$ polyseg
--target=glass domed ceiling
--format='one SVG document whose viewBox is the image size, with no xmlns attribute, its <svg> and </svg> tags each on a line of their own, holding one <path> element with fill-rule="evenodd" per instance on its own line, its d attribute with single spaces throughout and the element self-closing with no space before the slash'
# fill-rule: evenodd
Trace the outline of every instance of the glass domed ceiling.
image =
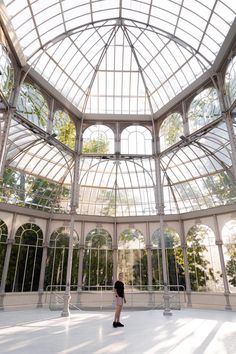
<svg viewBox="0 0 236 354">
<path fill-rule="evenodd" d="M 85 113 L 132 114 L 153 114 L 157 111 L 211 67 L 235 17 L 236 2 L 229 0 L 210 0 L 206 1 L 194 0 L 151 0 L 108 0 L 83 0 L 79 1 L 71 0 L 20 0 L 3 0 L 11 21 L 29 64 L 81 111 Z"/>
</svg>

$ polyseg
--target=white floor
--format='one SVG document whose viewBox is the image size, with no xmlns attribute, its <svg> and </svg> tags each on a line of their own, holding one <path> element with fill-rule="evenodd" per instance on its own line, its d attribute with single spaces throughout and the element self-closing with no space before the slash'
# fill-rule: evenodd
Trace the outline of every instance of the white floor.
<svg viewBox="0 0 236 354">
<path fill-rule="evenodd" d="M 94 312 L 72 311 L 69 318 L 60 317 L 60 312 L 51 312 L 46 309 L 12 311 L 0 312 L 0 353 L 35 354 L 62 354 L 73 353 L 104 354 L 113 353 L 146 354 L 162 353 L 181 354 L 236 354 L 236 312 L 196 310 L 186 309 L 179 311 L 174 311 L 171 317 L 163 316 L 163 312 L 159 310 L 122 312 L 122 322 L 126 324 L 124 328 L 112 328 L 113 312 Z"/>
</svg>

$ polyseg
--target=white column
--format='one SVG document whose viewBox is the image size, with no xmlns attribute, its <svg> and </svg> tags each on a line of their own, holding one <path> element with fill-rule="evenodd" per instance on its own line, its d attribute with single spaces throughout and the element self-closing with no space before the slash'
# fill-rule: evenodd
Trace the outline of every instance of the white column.
<svg viewBox="0 0 236 354">
<path fill-rule="evenodd" d="M 163 294 L 164 302 L 164 310 L 163 315 L 172 315 L 170 307 L 170 297 L 168 287 L 167 267 L 166 260 L 165 246 L 164 231 L 164 208 L 163 191 L 163 187 L 161 181 L 161 174 L 160 157 L 157 157 L 155 161 L 156 161 L 157 185 L 157 207 L 158 213 L 160 220 L 160 234 L 161 238 L 162 258 L 163 276 L 164 292 L 164 296 Z"/>
<path fill-rule="evenodd" d="M 224 257 L 223 250 L 223 243 L 220 237 L 220 234 L 218 222 L 216 215 L 214 215 L 214 220 L 216 236 L 216 242 L 215 242 L 218 248 L 219 255 L 221 267 L 223 283 L 224 285 L 224 293 L 226 302 L 225 309 L 227 310 L 232 310 L 229 298 L 230 291 L 229 290 L 227 275 L 226 270 Z"/>
</svg>

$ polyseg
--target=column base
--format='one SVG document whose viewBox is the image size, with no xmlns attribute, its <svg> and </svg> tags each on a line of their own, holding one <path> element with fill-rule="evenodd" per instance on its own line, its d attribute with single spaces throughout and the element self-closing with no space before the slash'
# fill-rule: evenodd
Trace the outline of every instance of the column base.
<svg viewBox="0 0 236 354">
<path fill-rule="evenodd" d="M 165 316 L 172 316 L 173 314 L 170 309 L 164 309 L 163 314 Z"/>
<path fill-rule="evenodd" d="M 61 317 L 68 317 L 70 316 L 69 303 L 71 296 L 67 294 L 65 294 L 64 297 L 64 306 L 63 310 L 61 314 Z"/>
</svg>

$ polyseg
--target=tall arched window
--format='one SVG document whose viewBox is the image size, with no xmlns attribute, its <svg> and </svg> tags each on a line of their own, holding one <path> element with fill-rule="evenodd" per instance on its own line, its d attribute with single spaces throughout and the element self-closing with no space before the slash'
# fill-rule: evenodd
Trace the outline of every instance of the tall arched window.
<svg viewBox="0 0 236 354">
<path fill-rule="evenodd" d="M 227 276 L 229 285 L 230 291 L 236 293 L 236 220 L 231 220 L 225 224 L 222 230 L 222 234 L 223 246 L 225 262 Z"/>
<path fill-rule="evenodd" d="M 121 153 L 124 154 L 132 154 L 151 155 L 152 153 L 152 135 L 151 133 L 146 127 L 137 125 L 132 125 L 123 130 L 122 134 L 121 135 Z"/>
<path fill-rule="evenodd" d="M 166 256 L 167 274 L 167 281 L 170 286 L 170 290 L 176 290 L 176 285 L 179 286 L 180 285 L 185 287 L 184 266 L 182 250 L 180 246 L 180 238 L 177 232 L 173 229 L 169 227 L 164 227 L 165 252 Z M 162 252 L 160 228 L 153 233 L 152 238 L 152 243 L 153 247 L 152 252 L 152 268 L 153 272 L 152 277 L 152 282 L 154 286 L 163 285 L 163 275 Z M 180 289 L 184 289 L 180 287 Z"/>
<path fill-rule="evenodd" d="M 39 226 L 31 223 L 26 223 L 19 227 L 15 235 L 15 241 L 12 247 L 12 249 L 9 267 L 6 287 L 6 291 L 18 292 L 31 291 L 36 291 L 38 290 L 41 267 L 42 253 L 43 233 Z"/>
<path fill-rule="evenodd" d="M 84 265 L 83 270 L 84 270 L 83 277 L 83 287 L 86 289 L 96 290 L 99 287 L 103 287 L 104 289 L 108 286 L 109 290 L 112 285 L 112 239 L 109 233 L 103 229 L 97 228 L 91 231 L 90 231 L 86 238 L 85 247 Z"/>
<path fill-rule="evenodd" d="M 182 116 L 178 113 L 172 113 L 172 114 L 165 118 L 165 119 L 161 125 L 159 134 L 160 142 L 160 147 L 161 151 L 165 150 L 166 149 L 179 141 L 179 137 L 184 134 L 183 133 L 183 123 Z"/>
<path fill-rule="evenodd" d="M 189 129 L 191 133 L 210 123 L 212 121 L 219 117 L 221 113 L 220 111 L 220 107 L 219 103 L 218 96 L 216 89 L 211 87 L 204 90 L 194 97 L 190 105 L 188 113 Z"/>
<path fill-rule="evenodd" d="M 229 106 L 235 101 L 236 97 L 236 56 L 234 57 L 233 57 L 228 66 L 226 71 L 225 78 L 224 86 L 226 94 L 228 100 Z"/>
<path fill-rule="evenodd" d="M 145 290 L 148 283 L 147 260 L 147 252 L 145 248 L 145 242 L 144 237 L 140 231 L 136 229 L 130 228 L 121 233 L 119 238 L 118 249 L 118 272 L 124 272 L 124 279 L 126 284 L 137 287 L 140 290 Z"/>
<path fill-rule="evenodd" d="M 47 125 L 49 113 L 47 102 L 40 91 L 29 83 L 26 83 L 21 86 L 20 93 L 17 104 L 17 112 L 21 114 L 22 116 L 41 128 L 41 129 L 45 130 L 47 129 Z"/>
<path fill-rule="evenodd" d="M 8 233 L 7 224 L 6 226 L 5 222 L 0 219 L 0 283 L 1 285 L 2 273 L 3 270 L 5 257 L 7 245 L 6 240 L 7 242 Z"/>
<path fill-rule="evenodd" d="M 1 43 L 0 45 L 0 74 L 1 72 L 0 79 L 0 89 L 1 91 L 4 95 L 7 100 L 9 100 L 12 90 L 14 82 L 14 70 L 6 49 Z"/>
<path fill-rule="evenodd" d="M 53 123 L 53 132 L 57 135 L 56 137 L 59 141 L 68 146 L 72 149 L 74 149 L 76 132 L 75 125 L 73 121 L 67 113 L 61 110 L 57 110 L 54 114 Z"/>
<path fill-rule="evenodd" d="M 187 250 L 189 271 L 190 277 L 191 289 L 194 291 L 223 291 L 223 284 L 221 276 L 220 277 L 221 272 L 218 249 L 215 243 L 215 236 L 212 230 L 208 226 L 200 224 L 197 224 L 188 231 L 186 239 L 187 241 Z"/>
<path fill-rule="evenodd" d="M 65 290 L 66 281 L 67 267 L 69 247 L 69 243 L 70 231 L 68 228 L 60 227 L 51 234 L 47 257 L 46 271 L 45 274 L 45 290 L 48 287 L 53 290 L 56 285 L 61 290 Z M 73 253 L 72 262 L 71 281 L 71 285 L 76 288 L 78 281 L 79 252 L 79 239 L 77 234 L 74 230 L 73 237 Z"/>
<path fill-rule="evenodd" d="M 97 124 L 99 125 L 93 125 L 84 130 L 83 137 L 83 153 L 89 153 L 106 154 L 110 154 L 114 153 L 114 134 L 112 130 L 108 127 L 104 125 L 101 125 Z"/>
</svg>

